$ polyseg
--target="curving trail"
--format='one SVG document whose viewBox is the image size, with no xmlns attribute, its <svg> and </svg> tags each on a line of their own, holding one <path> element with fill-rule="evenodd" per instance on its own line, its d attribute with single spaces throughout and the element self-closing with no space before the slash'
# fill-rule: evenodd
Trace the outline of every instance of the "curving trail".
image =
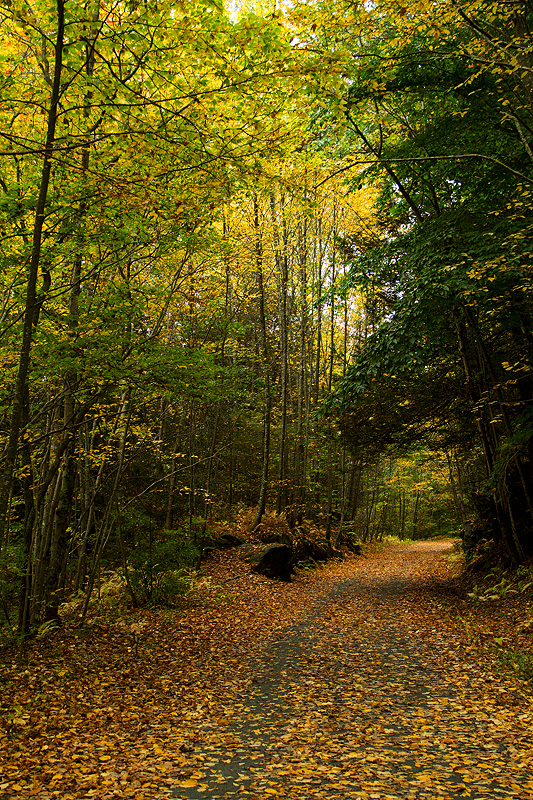
<svg viewBox="0 0 533 800">
<path fill-rule="evenodd" d="M 442 612 L 452 590 L 445 556 L 453 548 L 449 542 L 422 542 L 386 548 L 328 573 L 328 580 L 320 582 L 321 596 L 311 581 L 297 589 L 304 594 L 304 611 L 277 635 L 249 683 L 239 695 L 202 720 L 191 776 L 171 789 L 171 796 L 184 800 L 203 798 L 284 798 L 326 800 L 333 798 L 377 798 L 384 800 L 415 798 L 533 798 L 533 753 L 532 716 L 529 701 L 513 680 L 494 674 L 459 642 L 461 630 L 451 614 Z"/>
</svg>

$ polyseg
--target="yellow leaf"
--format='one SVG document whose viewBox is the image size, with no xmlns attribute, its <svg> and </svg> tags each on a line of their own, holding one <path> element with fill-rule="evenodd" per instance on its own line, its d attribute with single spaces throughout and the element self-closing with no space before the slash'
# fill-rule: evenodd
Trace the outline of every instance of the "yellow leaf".
<svg viewBox="0 0 533 800">
<path fill-rule="evenodd" d="M 197 785 L 197 781 L 190 779 L 188 779 L 180 783 L 180 787 L 183 788 L 189 788 L 196 787 Z"/>
</svg>

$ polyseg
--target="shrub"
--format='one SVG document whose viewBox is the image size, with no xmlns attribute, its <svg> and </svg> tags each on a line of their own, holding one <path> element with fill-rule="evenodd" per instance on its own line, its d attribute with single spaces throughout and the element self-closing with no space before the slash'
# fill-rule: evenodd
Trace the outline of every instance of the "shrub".
<svg viewBox="0 0 533 800">
<path fill-rule="evenodd" d="M 180 595 L 186 594 L 191 588 L 190 572 L 199 557 L 199 548 L 185 529 L 165 531 L 163 540 L 151 542 L 146 546 L 137 546 L 131 552 L 128 559 L 128 576 L 133 590 L 137 598 L 141 599 L 151 605 L 169 605 Z"/>
</svg>

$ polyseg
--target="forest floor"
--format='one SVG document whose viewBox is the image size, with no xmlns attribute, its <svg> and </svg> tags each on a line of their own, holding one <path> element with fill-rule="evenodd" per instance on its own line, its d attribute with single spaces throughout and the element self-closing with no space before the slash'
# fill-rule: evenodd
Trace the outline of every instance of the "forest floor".
<svg viewBox="0 0 533 800">
<path fill-rule="evenodd" d="M 450 541 L 372 545 L 362 554 L 299 574 L 291 584 L 277 583 L 251 573 L 234 551 L 215 552 L 206 564 L 202 603 L 166 611 L 137 610 L 126 617 L 123 609 L 107 605 L 80 632 L 67 625 L 29 643 L 22 655 L 7 648 L 0 659 L 0 721 L 0 800 L 134 797 L 140 800 L 218 798 L 325 800 L 332 798 L 533 798 L 533 711 L 529 684 L 511 672 L 502 672 L 502 659 L 510 667 L 531 664 L 531 588 L 526 583 L 511 591 L 507 582 L 477 592 L 486 602 L 466 597 L 461 561 Z"/>
</svg>

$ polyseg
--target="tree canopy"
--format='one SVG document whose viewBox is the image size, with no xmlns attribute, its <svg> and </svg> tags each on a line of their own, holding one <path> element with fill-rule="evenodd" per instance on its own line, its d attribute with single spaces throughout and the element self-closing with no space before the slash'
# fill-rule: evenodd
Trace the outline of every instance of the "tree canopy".
<svg viewBox="0 0 533 800">
<path fill-rule="evenodd" d="M 514 564 L 525 560 L 533 549 L 531 249 L 529 210 L 533 193 L 531 11 L 526 3 L 443 2 L 301 3 L 289 7 L 191 2 L 158 4 L 37 0 L 0 6 L 3 45 L 0 55 L 0 227 L 2 239 L 0 282 L 1 589 L 4 614 L 11 625 L 17 595 L 19 633 L 58 617 L 60 604 L 70 591 L 84 591 L 87 603 L 103 566 L 121 567 L 135 603 L 139 600 L 142 570 L 158 556 L 191 566 L 209 540 L 210 525 L 224 516 L 253 505 L 255 526 L 270 508 L 294 526 L 311 517 L 325 517 L 330 548 L 332 514 L 341 520 L 335 540 L 378 536 L 387 528 L 424 534 L 462 529 L 473 550 L 492 540 Z M 442 490 L 435 502 L 420 503 L 429 463 Z"/>
</svg>

